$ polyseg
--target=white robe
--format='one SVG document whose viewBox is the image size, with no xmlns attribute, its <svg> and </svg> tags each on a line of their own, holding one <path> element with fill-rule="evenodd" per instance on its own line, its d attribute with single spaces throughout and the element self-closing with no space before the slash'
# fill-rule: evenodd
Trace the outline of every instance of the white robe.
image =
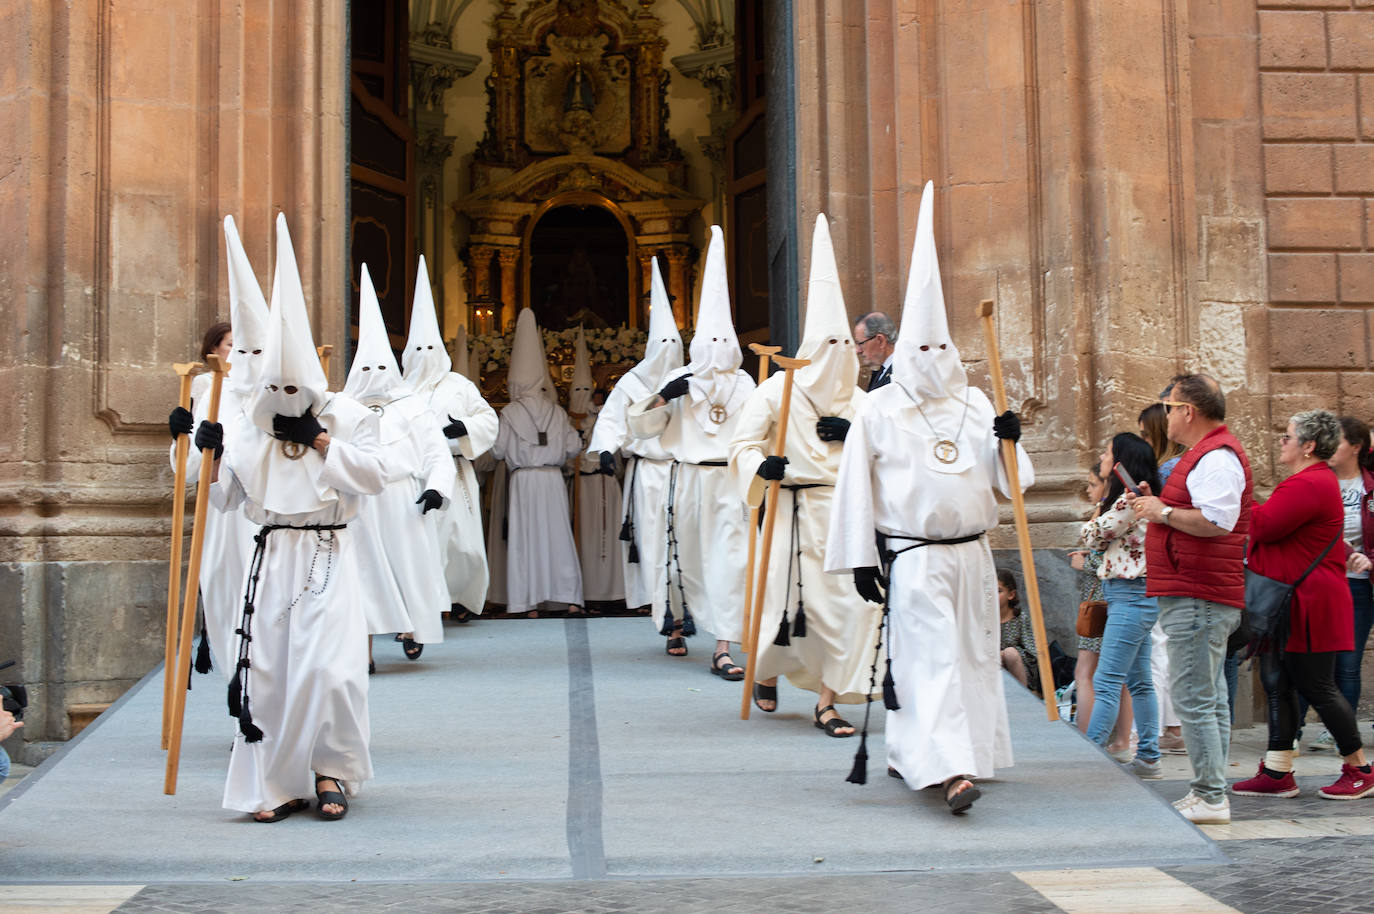
<svg viewBox="0 0 1374 914">
<path fill-rule="evenodd" d="M 277 530 L 268 535 L 255 598 L 248 684 L 253 722 L 265 735 L 253 744 L 236 732 L 222 801 L 225 808 L 249 812 L 271 810 L 292 799 L 314 797 L 314 772 L 339 778 L 352 795 L 372 776 L 369 743 L 366 625 L 358 589 L 358 574 L 350 528 L 336 531 Z M 364 496 L 380 493 L 385 481 L 376 416 L 350 399 L 335 396 L 317 418 L 332 434 L 327 457 L 311 449 L 301 459 L 319 468 L 317 479 L 338 497 L 323 509 L 306 514 L 282 515 L 265 511 L 244 488 L 234 470 L 235 445 L 267 436 L 251 424 L 227 442 L 217 481 L 211 492 L 214 504 L 223 511 L 241 506 L 253 524 L 311 525 L 349 523 L 355 519 Z"/>
<path fill-rule="evenodd" d="M 799 688 L 819 693 L 823 686 L 836 690 L 838 703 L 860 703 L 868 698 L 873 647 L 880 610 L 858 596 L 848 578 L 824 573 L 823 560 L 835 484 L 843 448 L 842 442 L 822 442 L 815 430 L 820 416 L 799 387 L 793 387 L 785 448 L 786 464 L 768 563 L 768 579 L 759 631 L 756 679 L 763 682 L 781 674 Z M 756 474 L 761 463 L 774 449 L 784 376 L 780 372 L 765 381 L 748 399 L 736 425 L 731 450 L 731 469 L 748 505 L 762 505 L 769 483 Z M 851 420 L 865 395 L 855 387 L 850 402 L 832 414 Z M 792 635 L 799 595 L 804 605 L 805 636 Z M 784 618 L 787 623 L 790 643 L 784 647 L 774 643 Z M 794 513 L 798 540 L 793 541 Z M 787 486 L 814 486 L 792 490 Z"/>
<path fill-rule="evenodd" d="M 433 414 L 439 430 L 448 425 L 451 417 L 464 423 L 468 435 L 446 441 L 456 469 L 452 501 L 435 521 L 435 533 L 440 547 L 450 603 L 459 605 L 473 613 L 481 613 L 486 601 L 490 575 L 483 535 L 480 493 L 472 462 L 490 450 L 497 436 L 499 418 L 471 381 L 451 371 L 444 379 L 421 395 Z"/>
<path fill-rule="evenodd" d="M 510 470 L 506 524 L 507 612 L 524 613 L 547 601 L 580 606 L 583 602 L 582 577 L 572 533 L 567 489 L 562 474 L 563 464 L 581 451 L 581 441 L 563 409 L 537 395 L 515 401 L 502 410 L 497 438 L 492 450 L 493 456 L 506 462 Z M 544 432 L 546 444 L 538 444 L 538 433 Z"/>
<path fill-rule="evenodd" d="M 443 640 L 442 614 L 451 606 L 442 574 L 443 563 L 437 534 L 438 518 L 450 507 L 456 470 L 434 416 L 417 396 L 407 395 L 385 405 L 379 415 L 387 485 L 380 495 L 365 500 L 354 525 L 362 600 L 370 634 L 409 633 L 420 644 L 438 643 Z M 420 493 L 431 488 L 444 498 L 444 507 L 425 513 L 416 501 Z"/>
<path fill-rule="evenodd" d="M 229 511 L 208 511 L 206 515 L 200 577 L 200 598 L 213 665 L 227 683 L 232 676 L 237 655 L 235 630 L 238 626 L 242 607 L 242 587 L 244 573 L 254 548 L 253 537 L 258 527 L 247 519 L 241 509 Z M 244 424 L 250 422 L 244 412 L 245 401 L 229 386 L 226 380 L 222 387 L 218 417 L 227 441 Z M 196 428 L 208 415 L 211 373 L 196 375 L 192 382 L 193 414 Z M 186 470 L 186 488 L 194 493 L 198 484 L 202 454 L 194 446 L 194 430 L 189 440 Z M 175 441 L 168 454 L 175 469 Z"/>
<path fill-rule="evenodd" d="M 661 407 L 653 408 L 656 392 L 631 406 L 627 417 L 632 434 L 640 438 L 656 437 L 677 462 L 670 481 L 669 520 L 678 555 L 665 588 L 675 620 L 683 620 L 683 597 L 699 628 L 712 633 L 717 641 L 741 641 L 747 547 L 748 509 L 730 477 L 728 466 L 705 465 L 709 462 L 724 464 L 729 458 L 729 445 L 745 398 L 755 387 L 752 377 L 737 368 L 719 403 L 726 411 L 726 418 L 720 425 L 703 418 L 705 403 L 692 401 L 692 393 L 678 398 Z M 668 535 L 651 553 L 640 557 L 667 565 L 672 559 Z M 664 617 L 655 597 L 654 624 L 661 629 Z M 664 378 L 664 383 L 690 370 L 690 366 Z"/>
<path fill-rule="evenodd" d="M 1013 762 L 1000 663 L 1000 632 L 995 570 L 985 537 L 959 545 L 932 545 L 910 549 L 896 557 L 890 570 L 889 623 L 885 633 L 900 710 L 888 713 L 886 729 L 887 764 L 899 771 L 911 789 L 920 789 L 958 775 L 986 778 Z M 924 419 L 900 385 L 890 384 L 868 394 L 848 433 L 840 468 L 826 549 L 825 570 L 835 574 L 880 564 L 874 533 L 949 540 L 995 528 L 999 514 L 994 489 L 1007 495 L 1009 487 L 992 426 L 994 410 L 984 393 L 969 387 L 966 420 L 963 401 L 949 398 L 923 401 Z M 943 438 L 954 437 L 959 426 L 957 463 L 944 467 L 932 456 L 935 428 Z M 1033 484 L 1033 472 L 1024 451 L 1017 447 L 1021 486 Z M 914 544 L 893 538 L 888 547 L 896 551 Z"/>
<path fill-rule="evenodd" d="M 666 580 L 663 562 L 655 559 L 665 539 L 667 494 L 672 458 L 657 438 L 636 438 L 629 430 L 627 413 L 633 403 L 655 394 L 633 371 L 622 376 L 608 396 L 597 418 L 589 444 L 589 452 L 623 453 L 628 456 L 624 478 L 621 517 L 616 520 L 615 536 L 626 520 L 630 520 L 637 562 L 630 562 L 630 542 L 620 542 L 625 602 L 630 609 L 654 603 L 660 625 L 666 598 Z"/>
<path fill-rule="evenodd" d="M 586 600 L 606 602 L 624 599 L 625 591 L 621 544 L 618 539 L 622 515 L 622 494 L 620 485 L 615 475 L 605 475 L 599 472 L 600 457 L 582 454 L 577 462 L 577 541 L 583 585 L 583 595 Z"/>
</svg>

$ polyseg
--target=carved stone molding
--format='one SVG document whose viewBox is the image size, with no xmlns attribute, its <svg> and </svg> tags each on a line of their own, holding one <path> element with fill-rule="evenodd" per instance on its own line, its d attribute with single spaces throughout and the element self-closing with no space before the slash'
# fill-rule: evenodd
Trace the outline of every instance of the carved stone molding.
<svg viewBox="0 0 1374 914">
<path fill-rule="evenodd" d="M 456 51 L 429 43 L 413 40 L 409 46 L 410 62 L 410 80 L 415 92 L 415 107 L 432 111 L 441 111 L 443 95 L 458 79 L 471 74 L 482 61 L 479 56 Z"/>
</svg>

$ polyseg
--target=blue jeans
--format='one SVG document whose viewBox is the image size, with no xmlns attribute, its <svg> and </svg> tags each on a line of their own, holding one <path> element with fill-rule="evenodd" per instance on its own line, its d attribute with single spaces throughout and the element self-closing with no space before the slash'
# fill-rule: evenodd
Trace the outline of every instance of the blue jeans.
<svg viewBox="0 0 1374 914">
<path fill-rule="evenodd" d="M 1154 762 L 1160 757 L 1158 743 L 1160 730 L 1159 711 L 1151 674 L 1151 633 L 1159 614 L 1156 598 L 1147 597 L 1145 578 L 1133 579 L 1108 579 L 1103 581 L 1103 592 L 1108 605 L 1108 612 L 1097 669 L 1093 678 L 1094 702 L 1086 736 L 1101 746 L 1106 746 L 1117 719 L 1123 683 L 1130 693 L 1139 737 L 1137 755 L 1144 760 Z"/>
<path fill-rule="evenodd" d="M 1180 720 L 1182 733 L 1194 772 L 1191 791 L 1208 802 L 1219 803 L 1225 798 L 1226 782 L 1225 777 L 1230 735 L 1229 691 L 1224 672 L 1227 639 L 1240 623 L 1240 608 L 1197 598 L 1170 596 L 1158 598 L 1160 623 L 1167 637 L 1173 701 Z"/>
</svg>

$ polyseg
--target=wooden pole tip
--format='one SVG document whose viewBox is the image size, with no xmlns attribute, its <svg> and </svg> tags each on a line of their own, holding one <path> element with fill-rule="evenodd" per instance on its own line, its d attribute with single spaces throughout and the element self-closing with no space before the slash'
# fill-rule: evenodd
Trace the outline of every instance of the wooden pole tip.
<svg viewBox="0 0 1374 914">
<path fill-rule="evenodd" d="M 750 343 L 749 348 L 756 356 L 771 356 L 780 352 L 783 347 L 775 346 L 770 346 L 759 343 Z"/>
<path fill-rule="evenodd" d="M 227 371 L 229 366 L 222 358 L 214 354 L 208 354 L 204 357 L 207 366 L 209 370 L 222 373 Z"/>
<path fill-rule="evenodd" d="M 188 363 L 174 363 L 173 368 L 175 372 L 178 376 L 184 376 L 192 374 L 202 367 L 200 362 L 190 362 Z"/>
<path fill-rule="evenodd" d="M 812 362 L 808 359 L 803 359 L 784 357 L 774 355 L 773 361 L 786 370 L 796 370 L 808 366 Z"/>
<path fill-rule="evenodd" d="M 979 305 L 979 316 L 984 318 L 992 316 L 994 307 L 994 300 L 990 299 L 983 299 Z"/>
</svg>

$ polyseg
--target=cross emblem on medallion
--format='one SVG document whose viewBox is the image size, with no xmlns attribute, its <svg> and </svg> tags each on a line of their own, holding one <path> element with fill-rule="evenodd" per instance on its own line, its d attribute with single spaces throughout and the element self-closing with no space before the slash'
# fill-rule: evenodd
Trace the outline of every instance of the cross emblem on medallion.
<svg viewBox="0 0 1374 914">
<path fill-rule="evenodd" d="M 955 463 L 959 455 L 959 450 L 955 442 L 945 439 L 936 442 L 933 449 L 934 455 L 939 462 L 946 465 Z"/>
<path fill-rule="evenodd" d="M 305 445 L 298 442 L 290 441 L 282 441 L 281 446 L 282 453 L 289 459 L 294 460 L 301 459 L 309 448 Z"/>
<path fill-rule="evenodd" d="M 717 424 L 722 424 L 727 417 L 727 413 L 724 407 L 719 405 L 712 405 L 709 412 L 709 418 Z"/>
</svg>

